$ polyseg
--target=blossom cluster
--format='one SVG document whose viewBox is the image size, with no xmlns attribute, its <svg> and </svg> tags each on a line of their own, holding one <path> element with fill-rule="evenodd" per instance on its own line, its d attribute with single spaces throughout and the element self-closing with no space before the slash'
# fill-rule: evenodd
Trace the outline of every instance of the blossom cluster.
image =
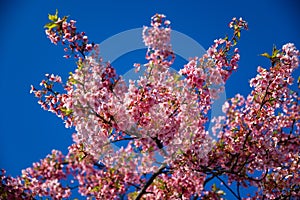
<svg viewBox="0 0 300 200">
<path fill-rule="evenodd" d="M 59 117 L 65 121 L 66 127 L 70 127 L 72 123 L 72 114 L 71 110 L 69 110 L 67 106 L 68 104 L 68 98 L 69 98 L 68 94 L 59 92 L 54 90 L 54 87 L 58 85 L 62 86 L 62 88 L 67 89 L 63 85 L 61 77 L 57 75 L 51 74 L 52 75 L 48 74 L 45 75 L 46 79 L 41 81 L 39 85 L 43 88 L 41 89 L 36 89 L 32 84 L 31 87 L 30 93 L 34 93 L 35 97 L 39 99 L 38 102 L 44 110 L 49 111 L 55 114 Z"/>
<path fill-rule="evenodd" d="M 238 65 L 237 64 L 240 58 L 240 56 L 238 52 L 238 48 L 234 48 L 237 42 L 240 38 L 240 33 L 242 29 L 249 29 L 247 24 L 241 17 L 238 21 L 236 18 L 233 18 L 229 25 L 232 28 L 234 28 L 234 34 L 230 41 L 227 37 L 215 40 L 213 45 L 209 48 L 207 52 L 203 57 L 199 58 L 194 58 L 190 60 L 190 62 L 185 65 L 183 69 L 180 70 L 180 74 L 184 75 L 187 80 L 189 85 L 195 88 L 202 93 L 206 93 L 213 99 L 218 98 L 218 94 L 224 91 L 224 86 L 225 82 L 229 77 L 233 71 L 237 69 Z"/>
<path fill-rule="evenodd" d="M 49 13 L 49 20 L 51 20 L 51 22 L 45 25 L 46 30 L 45 31 L 46 34 L 52 43 L 56 44 L 60 41 L 63 46 L 65 46 L 64 51 L 67 52 L 71 52 L 63 56 L 66 58 L 70 58 L 71 55 L 74 55 L 75 58 L 79 58 L 81 56 L 85 57 L 85 56 L 87 52 L 91 52 L 93 49 L 93 44 L 89 43 L 88 37 L 86 36 L 85 32 L 77 32 L 76 21 L 74 20 L 67 21 L 67 17 L 63 17 L 62 19 L 58 17 L 58 12 L 57 10 L 55 15 L 50 15 Z"/>
<path fill-rule="evenodd" d="M 300 139 L 299 134 L 300 130 L 299 113 L 300 107 L 298 103 L 299 98 L 297 92 L 292 90 L 288 86 L 293 84 L 292 72 L 299 66 L 299 52 L 292 43 L 288 43 L 282 47 L 281 51 L 277 51 L 278 62 L 268 70 L 258 66 L 258 75 L 254 78 L 250 80 L 250 84 L 253 88 L 252 92 L 245 98 L 239 94 L 223 105 L 223 110 L 226 114 L 226 118 L 220 119 L 216 119 L 217 123 L 215 131 L 219 133 L 220 140 L 217 143 L 218 148 L 210 155 L 214 157 L 216 162 L 212 164 L 213 168 L 221 167 L 221 172 L 229 177 L 229 183 L 237 182 L 246 187 L 255 186 L 259 188 L 255 198 L 264 197 L 270 199 L 294 197 L 299 197 L 299 187 L 296 183 L 300 180 L 299 174 L 300 164 L 299 149 Z"/>
<path fill-rule="evenodd" d="M 238 94 L 224 103 L 222 109 L 226 116 L 211 119 L 215 124 L 212 130 L 219 140 L 213 141 L 206 130 L 210 109 L 214 99 L 218 98 L 218 94 L 224 90 L 223 86 L 237 66 L 239 55 L 236 46 L 241 30 L 249 27 L 243 19 L 233 19 L 229 26 L 234 32 L 230 40 L 226 37 L 215 41 L 202 58 L 193 58 L 181 69 L 179 74 L 173 73 L 169 70 L 175 58 L 170 41 L 170 23 L 163 14 L 155 14 L 151 20 L 151 27 L 145 27 L 143 33 L 144 42 L 148 49 L 146 55 L 146 72 L 137 81 L 131 80 L 128 87 L 110 63 L 104 63 L 99 55 L 99 46 L 88 44 L 85 34 L 76 32 L 75 21 L 68 22 L 66 17 L 60 19 L 57 14 L 48 16 L 51 22 L 46 25 L 46 33 L 53 43 L 61 42 L 69 45 L 66 50 L 79 53 L 74 56 L 78 58 L 76 70 L 70 74 L 68 81 L 64 84 L 59 76 L 46 74 L 46 79 L 41 82 L 41 90 L 31 86 L 31 92 L 39 99 L 39 103 L 44 109 L 54 113 L 65 121 L 67 127 L 74 127 L 76 132 L 73 136 L 74 143 L 69 148 L 66 156 L 54 149 L 50 155 L 22 171 L 22 176 L 14 178 L 9 176 L 2 170 L 0 176 L 0 199 L 32 199 L 38 197 L 50 197 L 54 199 L 68 198 L 75 188 L 83 196 L 102 199 L 222 199 L 225 195 L 224 188 L 237 199 L 242 199 L 241 188 L 245 190 L 253 186 L 258 189 L 255 194 L 248 194 L 247 199 L 278 199 L 299 198 L 300 167 L 299 136 L 300 131 L 298 93 L 289 87 L 295 82 L 291 75 L 299 65 L 299 52 L 293 44 L 289 43 L 283 46 L 281 50 L 274 49 L 270 68 L 257 67 L 257 76 L 250 80 L 250 86 L 254 88 L 246 98 Z M 214 185 L 208 186 L 213 179 L 222 182 L 221 186 Z M 116 147 L 117 142 L 123 142 L 123 146 Z M 61 90 L 55 89 L 59 85 L 63 86 Z M 87 51 L 92 54 L 86 56 Z"/>
<path fill-rule="evenodd" d="M 167 70 L 173 62 L 175 58 L 175 56 L 172 50 L 171 44 L 170 41 L 171 30 L 170 25 L 170 21 L 166 19 L 166 16 L 162 14 L 155 14 L 151 19 L 151 28 L 144 26 L 143 31 L 143 40 L 148 49 L 146 56 L 146 58 L 150 62 L 145 66 L 151 69 L 153 65 L 159 66 L 163 69 Z"/>
</svg>

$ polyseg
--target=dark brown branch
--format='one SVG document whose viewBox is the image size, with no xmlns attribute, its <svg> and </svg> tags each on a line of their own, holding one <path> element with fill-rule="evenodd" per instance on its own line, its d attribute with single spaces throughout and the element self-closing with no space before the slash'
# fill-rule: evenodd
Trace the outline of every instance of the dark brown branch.
<svg viewBox="0 0 300 200">
<path fill-rule="evenodd" d="M 112 143 L 114 143 L 122 141 L 133 140 L 139 138 L 137 137 L 132 137 L 130 138 L 124 138 L 116 140 L 110 141 L 110 145 Z"/>
<path fill-rule="evenodd" d="M 146 183 L 142 189 L 141 191 L 140 189 L 140 191 L 135 199 L 136 200 L 140 200 L 143 195 L 147 193 L 146 192 L 147 188 L 151 185 L 156 177 L 163 172 L 163 171 L 166 167 L 165 165 L 161 165 L 157 172 L 154 173 Z"/>
<path fill-rule="evenodd" d="M 266 99 L 268 92 L 268 90 L 272 82 L 270 81 L 266 89 L 266 91 L 263 98 L 261 103 L 259 111 L 260 110 L 261 110 L 265 103 L 267 102 Z"/>
<path fill-rule="evenodd" d="M 241 199 L 240 190 L 240 182 L 237 182 L 237 194 L 239 198 L 240 199 Z"/>
<path fill-rule="evenodd" d="M 227 185 L 225 181 L 224 181 L 218 176 L 215 177 L 220 180 L 229 191 L 239 200 L 241 200 L 241 198 Z"/>
<path fill-rule="evenodd" d="M 203 186 L 204 188 L 206 184 L 210 181 L 215 178 L 215 175 L 212 175 L 212 176 L 206 179 L 203 184 Z"/>
</svg>

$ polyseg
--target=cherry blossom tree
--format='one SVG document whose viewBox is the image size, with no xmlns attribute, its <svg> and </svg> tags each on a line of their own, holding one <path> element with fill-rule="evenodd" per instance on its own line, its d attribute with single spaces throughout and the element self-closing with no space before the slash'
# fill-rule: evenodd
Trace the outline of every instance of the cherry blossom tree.
<svg viewBox="0 0 300 200">
<path fill-rule="evenodd" d="M 132 80 L 127 86 L 122 76 L 118 75 L 111 64 L 102 60 L 99 46 L 91 42 L 85 33 L 77 30 L 76 21 L 58 17 L 58 12 L 49 16 L 50 22 L 45 25 L 45 33 L 52 43 L 62 45 L 66 53 L 65 58 L 75 58 L 77 66 L 64 83 L 59 75 L 47 74 L 38 88 L 31 86 L 31 91 L 35 96 L 42 108 L 55 114 L 63 120 L 67 128 L 72 127 L 77 131 L 73 134 L 74 143 L 69 147 L 67 155 L 63 155 L 60 151 L 54 150 L 45 158 L 22 171 L 22 175 L 17 177 L 9 177 L 3 169 L 0 175 L 0 199 L 34 199 L 40 197 L 50 197 L 54 199 L 68 198 L 75 191 L 90 199 L 222 199 L 229 195 L 238 199 L 293 199 L 300 198 L 300 137 L 299 108 L 298 100 L 299 80 L 294 80 L 292 74 L 299 65 L 299 52 L 292 43 L 284 44 L 281 49 L 274 48 L 270 55 L 266 53 L 261 55 L 270 59 L 270 68 L 257 67 L 257 76 L 250 80 L 251 92 L 246 98 L 238 94 L 226 102 L 222 108 L 224 115 L 210 120 L 208 115 L 213 103 L 224 90 L 224 85 L 232 73 L 237 69 L 240 56 L 237 46 L 242 29 L 247 29 L 247 23 L 242 19 L 233 18 L 229 25 L 233 32 L 232 36 L 215 40 L 204 56 L 192 58 L 177 74 L 170 70 L 175 58 L 170 39 L 170 23 L 163 14 L 157 14 L 151 17 L 151 27 L 145 27 L 142 36 L 147 49 L 144 75 L 137 81 Z M 209 122 L 214 122 L 213 133 L 219 139 L 213 140 L 206 127 Z M 141 63 L 135 63 L 136 71 L 140 70 Z M 121 142 L 121 147 L 116 149 L 113 145 Z M 296 91 L 290 88 L 297 81 Z M 214 184 L 218 180 L 221 184 Z"/>
</svg>

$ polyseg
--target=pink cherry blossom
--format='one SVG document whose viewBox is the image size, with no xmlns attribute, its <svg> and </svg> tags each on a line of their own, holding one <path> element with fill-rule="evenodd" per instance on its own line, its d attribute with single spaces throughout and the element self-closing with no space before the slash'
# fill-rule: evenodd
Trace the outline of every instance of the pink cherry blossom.
<svg viewBox="0 0 300 200">
<path fill-rule="evenodd" d="M 80 195 L 98 199 L 223 199 L 228 192 L 237 199 L 280 199 L 299 198 L 300 166 L 299 148 L 300 142 L 299 134 L 300 130 L 299 115 L 298 92 L 291 89 L 295 81 L 291 74 L 299 67 L 299 52 L 293 44 L 289 43 L 285 45 L 273 55 L 270 68 L 257 67 L 257 76 L 249 80 L 252 90 L 247 97 L 237 94 L 222 105 L 224 115 L 210 120 L 215 124 L 211 131 L 220 140 L 214 141 L 210 136 L 206 128 L 212 103 L 224 89 L 224 85 L 232 73 L 238 68 L 239 52 L 236 47 L 242 29 L 248 29 L 247 23 L 242 19 L 233 18 L 229 25 L 233 30 L 233 36 L 217 39 L 202 58 L 192 58 L 180 71 L 178 75 L 169 71 L 175 58 L 170 39 L 170 24 L 165 15 L 157 14 L 151 18 L 151 27 L 144 27 L 143 40 L 148 49 L 146 55 L 146 72 L 139 80 L 133 81 L 127 86 L 110 63 L 106 63 L 101 59 L 98 46 L 90 43 L 84 32 L 77 32 L 76 21 L 57 18 L 55 29 L 47 29 L 46 33 L 52 43 L 56 44 L 60 41 L 67 52 L 72 51 L 64 57 L 74 55 L 77 60 L 77 67 L 70 75 L 65 84 L 59 75 L 47 74 L 40 84 L 41 89 L 31 86 L 30 93 L 34 94 L 42 108 L 55 114 L 62 119 L 67 127 L 74 127 L 76 131 L 73 135 L 74 144 L 69 147 L 66 156 L 56 150 L 30 167 L 22 171 L 22 175 L 15 178 L 8 175 L 2 170 L 0 176 L 0 199 L 31 199 L 39 197 L 48 197 L 54 199 L 69 198 L 73 190 L 77 190 Z M 246 190 L 253 186 L 257 191 L 242 197 L 241 188 Z M 114 150 L 114 144 L 121 141 L 128 143 Z M 218 180 L 222 184 L 207 186 L 214 180 Z M 137 70 L 142 64 L 134 64 Z"/>
</svg>

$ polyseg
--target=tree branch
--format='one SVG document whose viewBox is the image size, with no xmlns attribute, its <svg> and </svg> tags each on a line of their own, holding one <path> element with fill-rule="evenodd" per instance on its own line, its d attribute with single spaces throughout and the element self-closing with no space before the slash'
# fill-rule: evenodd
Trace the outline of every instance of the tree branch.
<svg viewBox="0 0 300 200">
<path fill-rule="evenodd" d="M 220 180 L 229 191 L 239 200 L 241 200 L 241 198 L 224 182 L 226 181 L 224 181 L 218 176 L 215 177 Z"/>
<path fill-rule="evenodd" d="M 165 164 L 161 165 L 157 172 L 154 173 L 146 183 L 142 189 L 141 191 L 140 189 L 140 191 L 135 199 L 136 200 L 140 200 L 142 196 L 146 193 L 147 188 L 152 184 L 154 180 L 158 175 L 162 173 L 162 171 L 167 167 L 164 165 Z"/>
</svg>

